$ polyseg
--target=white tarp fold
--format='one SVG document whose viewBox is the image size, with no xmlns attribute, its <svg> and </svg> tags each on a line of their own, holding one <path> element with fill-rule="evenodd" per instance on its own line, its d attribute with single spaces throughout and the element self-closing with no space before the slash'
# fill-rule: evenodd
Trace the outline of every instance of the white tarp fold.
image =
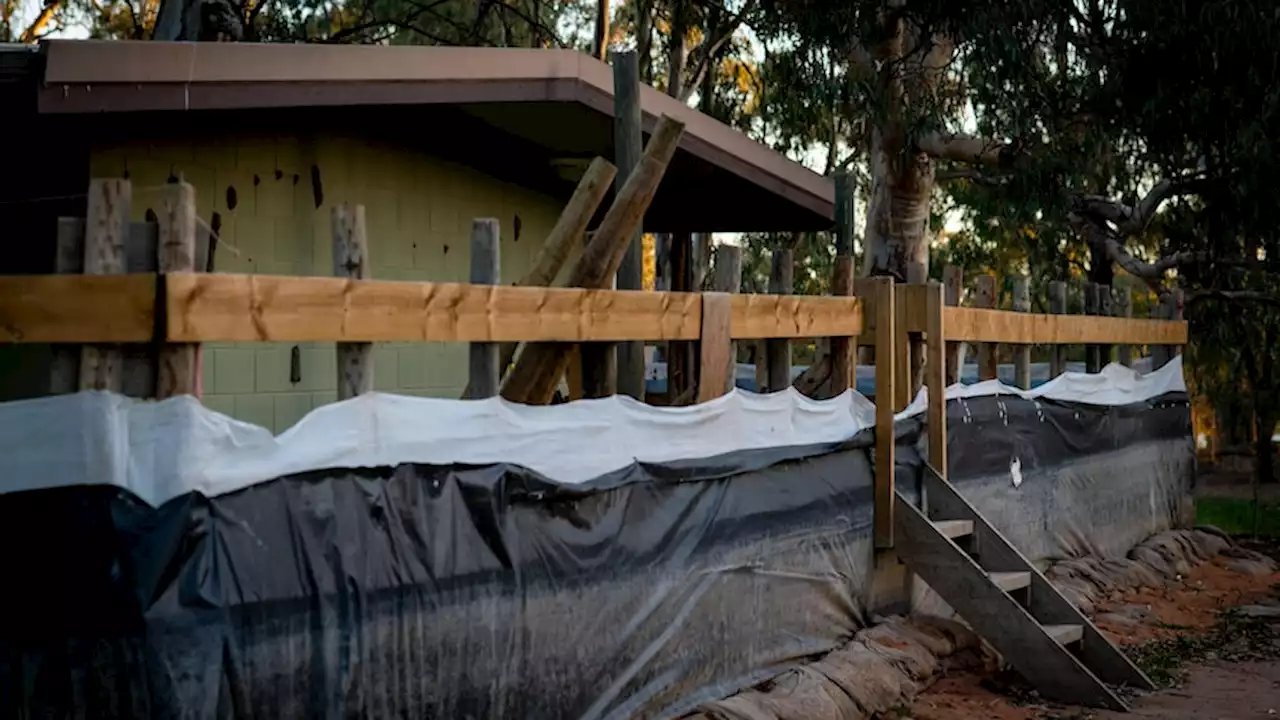
<svg viewBox="0 0 1280 720">
<path fill-rule="evenodd" d="M 437 464 L 517 463 L 564 483 L 582 482 L 638 461 L 658 462 L 713 456 L 737 450 L 841 441 L 874 424 L 875 405 L 853 390 L 827 401 L 814 401 L 791 389 L 764 396 L 739 390 L 713 401 L 692 407 L 658 408 L 620 397 L 541 407 L 515 405 L 499 399 L 472 401 L 417 398 L 376 393 L 318 408 L 281 435 L 206 409 L 190 396 L 152 403 L 98 391 L 0 404 L 0 492 L 89 484 L 117 484 L 155 506 L 192 490 L 215 496 L 288 474 L 332 467 L 371 467 L 411 462 Z M 1069 373 L 1028 393 L 992 381 L 947 389 L 948 399 L 1005 393 L 1110 406 L 1137 402 L 1185 388 L 1180 358 L 1148 376 L 1113 364 L 1097 375 Z M 923 390 L 900 418 L 925 411 L 926 396 Z"/>
</svg>

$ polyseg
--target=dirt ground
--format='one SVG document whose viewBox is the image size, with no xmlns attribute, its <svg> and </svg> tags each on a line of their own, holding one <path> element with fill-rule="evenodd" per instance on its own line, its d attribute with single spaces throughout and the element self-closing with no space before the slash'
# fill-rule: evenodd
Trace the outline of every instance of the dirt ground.
<svg viewBox="0 0 1280 720">
<path fill-rule="evenodd" d="M 1096 624 L 1116 642 L 1124 646 L 1155 682 L 1167 689 L 1128 699 L 1133 712 L 1126 714 L 1048 705 L 1012 673 L 962 673 L 944 677 L 916 700 L 905 715 L 919 720 L 955 720 L 978 718 L 997 720 L 1038 720 L 1044 718 L 1111 718 L 1142 717 L 1237 720 L 1280 717 L 1280 573 L 1255 576 L 1228 569 L 1229 558 L 1219 557 L 1196 568 L 1184 579 L 1164 588 L 1115 593 L 1097 609 Z M 1233 608 L 1250 607 L 1247 617 Z M 1276 556 L 1274 547 L 1260 550 Z M 1254 618 L 1274 612 L 1276 617 Z"/>
</svg>

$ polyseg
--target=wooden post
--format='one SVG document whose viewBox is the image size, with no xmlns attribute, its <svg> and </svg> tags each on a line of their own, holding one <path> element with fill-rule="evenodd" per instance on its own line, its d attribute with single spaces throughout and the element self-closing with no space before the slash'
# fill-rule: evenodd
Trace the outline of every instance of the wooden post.
<svg viewBox="0 0 1280 720">
<path fill-rule="evenodd" d="M 963 268 L 949 265 L 944 268 L 943 278 L 946 306 L 956 307 L 960 305 L 963 286 Z M 959 383 L 961 374 L 960 357 L 961 343 L 955 341 L 946 343 L 946 381 L 948 385 Z"/>
<path fill-rule="evenodd" d="M 1099 285 L 1097 305 L 1098 309 L 1098 315 L 1104 317 L 1110 317 L 1113 313 L 1113 307 L 1112 288 L 1107 285 Z M 1099 367 L 1104 367 L 1112 361 L 1112 352 L 1113 346 L 1110 344 L 1100 344 L 1098 352 L 1099 354 Z"/>
<path fill-rule="evenodd" d="M 924 358 L 917 358 L 917 345 L 914 334 L 906 330 L 913 325 L 908 321 L 908 314 L 911 309 L 907 291 L 913 285 L 903 284 L 895 284 L 895 309 L 896 313 L 895 326 L 897 337 L 894 348 L 895 352 L 895 394 L 893 404 L 895 412 L 904 410 L 911 402 L 917 378 L 916 368 Z"/>
<path fill-rule="evenodd" d="M 635 50 L 612 53 L 614 92 L 614 159 L 619 171 L 615 181 L 615 189 L 619 192 L 640 161 L 642 145 L 639 63 Z M 643 401 L 645 396 L 645 362 L 643 341 L 630 341 L 617 344 L 616 390 L 621 394 Z M 643 273 L 642 228 L 637 228 L 625 253 L 617 274 L 617 288 L 627 290 L 643 290 Z"/>
<path fill-rule="evenodd" d="M 554 282 L 575 246 L 582 242 L 586 228 L 606 194 L 615 177 L 616 168 L 605 159 L 597 157 L 590 164 L 533 262 L 533 267 L 518 281 L 518 285 L 533 287 L 548 287 Z M 513 361 L 518 343 L 500 343 L 499 366 L 504 373 Z M 462 397 L 470 397 L 472 393 L 469 387 Z"/>
<path fill-rule="evenodd" d="M 1162 345 L 1152 345 L 1149 349 L 1152 360 L 1152 370 L 1156 370 L 1164 366 L 1170 360 L 1169 347 Z M 1150 305 L 1149 310 L 1149 319 L 1169 319 L 1168 311 L 1169 309 L 1167 297 L 1157 297 L 1156 302 Z"/>
<path fill-rule="evenodd" d="M 1066 299 L 1066 283 L 1062 281 L 1051 281 L 1048 287 L 1048 297 L 1050 314 L 1066 314 L 1067 310 Z M 1066 360 L 1067 346 L 1056 344 L 1050 347 L 1050 379 L 1055 378 L 1063 374 L 1066 369 Z"/>
<path fill-rule="evenodd" d="M 496 218 L 473 219 L 470 241 L 470 280 L 471 284 L 500 285 L 500 225 Z M 492 397 L 498 394 L 500 387 L 501 369 L 499 365 L 499 349 L 497 343 L 471 343 L 469 347 L 469 366 L 468 399 L 480 399 Z"/>
<path fill-rule="evenodd" d="M 716 291 L 736 295 L 741 290 L 742 268 L 742 250 L 739 246 L 723 244 L 716 247 L 714 259 L 714 277 L 713 281 Z M 725 392 L 731 392 L 735 385 L 737 362 L 737 343 L 730 341 L 729 353 L 729 372 L 726 378 Z M 704 305 L 704 322 L 708 312 Z M 706 350 L 705 345 L 702 350 L 704 361 Z M 705 374 L 700 380 L 705 385 Z M 706 328 L 704 327 L 704 342 L 706 337 Z"/>
<path fill-rule="evenodd" d="M 1116 288 L 1114 298 L 1115 302 L 1114 309 L 1114 315 L 1128 319 L 1132 317 L 1132 296 L 1130 290 L 1126 288 Z M 1133 346 L 1128 344 L 1120 344 L 1117 351 L 1118 362 L 1129 369 L 1133 366 Z"/>
<path fill-rule="evenodd" d="M 1084 293 L 1084 314 L 1088 316 L 1097 316 L 1099 312 L 1098 302 L 1099 284 L 1089 281 L 1085 286 Z M 1086 347 L 1086 372 L 1095 374 L 1101 371 L 1101 358 L 1099 345 L 1089 343 Z"/>
<path fill-rule="evenodd" d="M 570 272 L 566 286 L 601 289 L 611 283 L 631 238 L 637 230 L 672 157 L 684 130 L 684 124 L 665 115 L 660 120 L 646 147 L 639 166 L 616 197 L 581 256 Z M 527 346 L 503 385 L 502 396 L 511 401 L 532 404 L 546 404 L 567 367 L 571 343 L 534 343 Z"/>
<path fill-rule="evenodd" d="M 851 387 L 856 386 L 856 336 L 830 338 L 830 358 L 831 368 L 829 390 L 829 397 L 837 397 Z M 838 255 L 835 260 L 835 276 L 833 280 L 833 295 L 838 296 L 854 296 L 854 257 L 847 255 Z"/>
<path fill-rule="evenodd" d="M 617 382 L 618 360 L 616 344 L 607 342 L 589 342 L 580 344 L 582 387 L 582 395 L 586 398 L 602 398 L 609 397 L 617 393 Z"/>
<path fill-rule="evenodd" d="M 928 430 L 928 461 L 945 481 L 948 476 L 947 469 L 946 380 L 946 364 L 945 319 L 946 291 L 942 284 L 930 281 L 926 298 L 926 333 L 925 337 L 927 357 L 925 367 L 928 404 L 927 422 Z"/>
<path fill-rule="evenodd" d="M 125 179 L 95 179 L 90 182 L 88 197 L 85 242 L 84 275 L 124 274 L 125 270 L 125 256 L 126 242 L 129 232 L 132 194 L 131 183 Z M 105 390 L 121 393 L 123 356 L 120 346 L 86 345 L 81 350 L 79 374 L 79 389 Z"/>
<path fill-rule="evenodd" d="M 161 273 L 192 272 L 197 271 L 196 254 L 196 199 L 194 187 L 184 181 L 167 185 L 162 190 L 161 211 L 158 217 L 158 267 Z M 156 379 L 156 396 L 161 399 L 181 395 L 196 395 L 199 377 L 197 363 L 198 344 L 165 344 L 160 348 Z M 201 269 L 207 260 L 202 258 L 200 264 Z"/>
<path fill-rule="evenodd" d="M 352 279 L 367 279 L 371 277 L 368 249 L 364 206 L 341 203 L 332 207 L 331 220 L 333 240 L 333 267 L 335 276 Z M 336 343 L 338 396 L 339 400 L 350 399 L 373 390 L 373 353 L 373 343 Z"/>
<path fill-rule="evenodd" d="M 1031 344 L 1019 344 L 1013 347 L 1014 375 L 1014 386 L 1028 391 L 1031 387 Z M 1013 295 L 1012 302 L 1014 312 L 1030 313 L 1031 309 L 1030 286 L 1029 278 L 1025 276 L 1018 276 L 1013 279 Z"/>
<path fill-rule="evenodd" d="M 766 339 L 766 360 L 768 376 L 767 392 L 777 392 L 791 386 L 791 353 L 790 340 L 786 338 Z M 780 295 L 791 295 L 793 286 L 793 251 L 787 248 L 777 248 L 772 251 L 769 285 L 769 294 Z"/>
<path fill-rule="evenodd" d="M 85 258 L 85 222 L 84 218 L 59 217 L 57 223 L 55 266 L 54 270 L 56 274 L 83 274 Z M 61 344 L 53 346 L 50 376 L 50 393 L 56 395 L 76 392 L 78 385 L 81 348 L 74 345 Z"/>
<path fill-rule="evenodd" d="M 732 295 L 726 292 L 702 293 L 702 303 L 699 374 L 697 402 L 707 402 L 725 394 L 733 381 L 734 369 L 731 335 Z"/>
<path fill-rule="evenodd" d="M 973 307 L 993 309 L 997 308 L 996 277 L 989 274 L 977 276 Z M 981 343 L 978 348 L 979 379 L 984 381 L 998 378 L 998 368 L 997 347 L 996 343 Z"/>
<path fill-rule="evenodd" d="M 1167 320 L 1181 320 L 1183 315 L 1183 290 L 1175 288 L 1171 290 L 1160 299 L 1159 308 L 1159 318 Z M 1153 370 L 1158 369 L 1171 361 L 1177 355 L 1181 354 L 1181 346 L 1159 346 L 1158 352 L 1153 348 Z"/>
<path fill-rule="evenodd" d="M 896 316 L 894 283 L 891 277 L 875 278 L 875 288 L 872 297 L 875 319 L 876 420 L 875 431 L 874 530 L 875 544 L 878 549 L 892 548 L 894 543 L 895 457 L 894 399 L 896 395 L 894 367 L 896 362 L 895 346 L 898 340 L 895 325 Z"/>
</svg>

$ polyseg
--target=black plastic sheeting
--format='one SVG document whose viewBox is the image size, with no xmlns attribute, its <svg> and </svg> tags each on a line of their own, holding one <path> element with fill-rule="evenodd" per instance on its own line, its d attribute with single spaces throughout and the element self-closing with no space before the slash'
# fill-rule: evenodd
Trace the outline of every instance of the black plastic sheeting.
<svg viewBox="0 0 1280 720">
<path fill-rule="evenodd" d="M 566 486 L 518 467 L 403 466 L 304 473 L 213 498 L 190 493 L 153 510 L 122 490 L 105 487 L 64 488 L 0 495 L 0 540 L 8 582 L 0 598 L 0 717 L 348 718 L 611 718 L 676 716 L 709 699 L 723 697 L 842 644 L 866 621 L 873 569 L 871 433 L 838 445 L 762 449 L 679 463 L 637 464 L 579 486 Z M 1003 397 L 949 403 L 951 477 L 963 493 L 1032 557 L 1121 544 L 1151 526 L 1176 523 L 1193 458 L 1186 398 L 1178 395 L 1116 409 Z M 910 495 L 921 470 L 922 424 L 916 418 L 899 424 L 898 485 Z M 1022 481 L 1014 487 L 1009 465 L 1019 461 Z"/>
<path fill-rule="evenodd" d="M 768 678 L 794 662 L 835 648 L 862 626 L 866 613 L 860 589 L 870 587 L 872 487 L 867 435 L 839 447 L 784 448 L 661 466 L 637 465 L 583 487 L 562 486 L 517 467 L 402 467 L 314 472 L 280 479 L 220 497 L 184 496 L 153 510 L 109 487 L 67 488 L 0 496 L 0 536 L 10 581 L 0 613 L 0 716 L 251 718 L 543 718 L 669 716 Z"/>
<path fill-rule="evenodd" d="M 1141 402 L 1117 406 L 1103 406 L 1001 395 L 953 400 L 948 403 L 948 478 L 968 501 L 1030 560 L 1042 566 L 1053 560 L 1082 556 L 1119 557 L 1150 535 L 1194 521 L 1191 496 L 1196 462 L 1187 394 L 1171 393 Z M 922 431 L 900 443 L 898 485 L 912 490 L 912 479 L 919 470 Z"/>
</svg>

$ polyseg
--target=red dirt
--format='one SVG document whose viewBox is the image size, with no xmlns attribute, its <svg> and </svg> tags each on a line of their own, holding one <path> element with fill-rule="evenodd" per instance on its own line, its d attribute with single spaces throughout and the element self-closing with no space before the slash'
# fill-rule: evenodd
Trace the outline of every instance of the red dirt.
<svg viewBox="0 0 1280 720">
<path fill-rule="evenodd" d="M 1182 718 L 1220 718 L 1224 720 L 1280 717 L 1280 662 L 1218 663 L 1192 668 L 1183 687 L 1136 698 L 1131 704 L 1135 712 L 1126 715 L 1021 704 L 992 690 L 987 676 L 966 671 L 942 678 L 912 704 L 910 716 L 919 720 L 968 720 L 976 717 L 997 720 L 1033 720 L 1046 717 L 1084 717 L 1107 718 L 1143 717 Z M 1114 593 L 1108 600 L 1099 604 L 1098 615 L 1141 607 L 1149 614 L 1133 623 L 1100 621 L 1098 626 L 1120 645 L 1138 644 L 1179 634 L 1200 634 L 1212 629 L 1223 609 L 1262 602 L 1274 596 L 1272 586 L 1280 582 L 1280 573 L 1256 577 L 1226 569 L 1227 558 L 1219 557 L 1196 568 L 1187 577 L 1164 588 Z"/>
</svg>

